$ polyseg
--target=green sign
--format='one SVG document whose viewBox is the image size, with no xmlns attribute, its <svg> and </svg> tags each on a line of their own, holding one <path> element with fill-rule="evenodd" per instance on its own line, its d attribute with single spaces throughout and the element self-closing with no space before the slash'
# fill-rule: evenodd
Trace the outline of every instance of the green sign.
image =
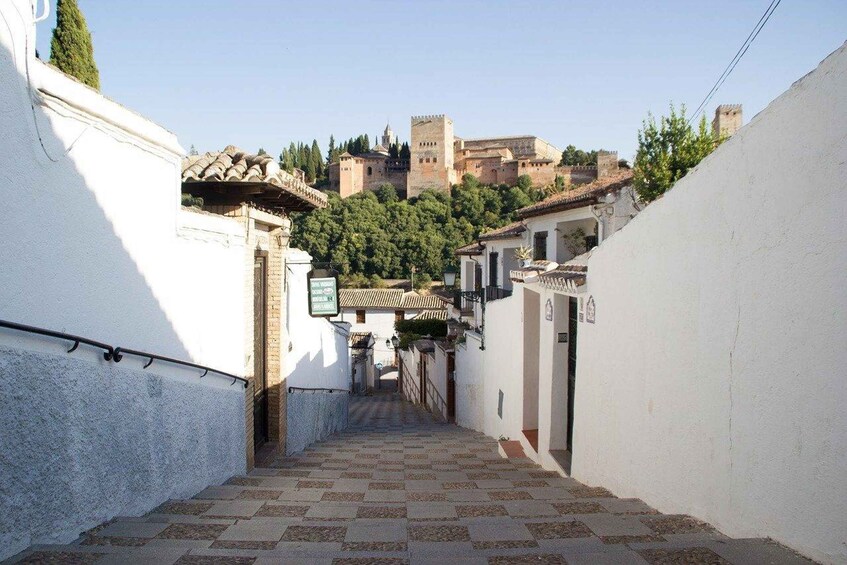
<svg viewBox="0 0 847 565">
<path fill-rule="evenodd" d="M 309 309 L 310 315 L 314 317 L 329 316 L 335 316 L 339 314 L 338 297 L 338 279 L 334 276 L 330 277 L 311 277 L 308 279 L 309 287 Z"/>
</svg>

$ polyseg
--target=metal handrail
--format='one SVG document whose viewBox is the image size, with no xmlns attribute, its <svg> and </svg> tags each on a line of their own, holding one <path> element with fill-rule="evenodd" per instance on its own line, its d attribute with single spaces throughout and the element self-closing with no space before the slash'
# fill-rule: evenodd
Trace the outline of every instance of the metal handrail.
<svg viewBox="0 0 847 565">
<path fill-rule="evenodd" d="M 20 331 L 56 338 L 74 342 L 72 347 L 66 353 L 71 353 L 77 349 L 81 343 L 103 350 L 104 359 L 108 361 L 112 359 L 114 354 L 114 348 L 107 344 L 98 341 L 75 335 L 12 322 L 0 320 L 0 327 L 3 327 Z"/>
<path fill-rule="evenodd" d="M 303 392 L 307 391 L 316 392 L 327 392 L 331 393 L 336 392 L 349 394 L 351 392 L 345 389 L 323 388 L 318 387 L 316 388 L 300 387 L 288 386 L 288 392 L 292 393 L 295 391 L 299 391 Z"/>
<path fill-rule="evenodd" d="M 203 370 L 201 378 L 207 375 L 210 371 L 233 379 L 233 384 L 237 381 L 242 381 L 246 389 L 250 381 L 241 377 L 212 368 L 160 355 L 119 347 L 113 347 L 102 342 L 75 335 L 2 320 L 0 320 L 0 327 L 56 338 L 74 342 L 67 352 L 72 354 L 82 343 L 103 350 L 104 360 L 109 361 L 120 362 L 125 354 L 148 358 L 148 362 L 144 365 L 145 369 L 151 365 L 154 360 L 158 360 Z"/>
<path fill-rule="evenodd" d="M 113 358 L 116 363 L 121 361 L 124 355 L 129 355 L 149 358 L 143 368 L 145 369 L 151 365 L 154 360 L 158 360 L 183 366 L 199 369 L 204 371 L 200 378 L 205 377 L 210 371 L 229 378 L 234 379 L 230 386 L 237 381 L 243 381 L 245 390 L 250 382 L 246 379 L 229 373 L 205 366 L 185 361 L 147 352 L 120 347 L 114 348 Z"/>
</svg>

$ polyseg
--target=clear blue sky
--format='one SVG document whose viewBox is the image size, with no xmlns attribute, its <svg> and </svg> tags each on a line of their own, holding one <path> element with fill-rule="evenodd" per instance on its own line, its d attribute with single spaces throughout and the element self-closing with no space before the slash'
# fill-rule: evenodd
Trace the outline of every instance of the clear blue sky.
<svg viewBox="0 0 847 565">
<path fill-rule="evenodd" d="M 671 101 L 696 108 L 768 5 L 770 0 L 727 1 L 589 1 L 511 2 L 487 0 L 300 2 L 225 0 L 78 0 L 92 32 L 103 93 L 176 133 L 184 147 L 194 144 L 200 152 L 234 144 L 254 151 L 261 146 L 275 156 L 290 140 L 318 140 L 324 151 L 330 134 L 343 139 L 362 133 L 380 134 L 387 118 L 402 139 L 408 139 L 410 115 L 445 113 L 454 119 L 456 135 L 467 137 L 533 133 L 561 147 L 618 149 L 622 157 L 633 157 L 637 131 L 648 111 L 663 114 Z M 784 0 L 708 109 L 709 117 L 718 103 L 743 103 L 746 122 L 847 39 L 847 3 L 843 0 Z M 54 17 L 38 25 L 38 49 L 46 58 Z"/>
</svg>

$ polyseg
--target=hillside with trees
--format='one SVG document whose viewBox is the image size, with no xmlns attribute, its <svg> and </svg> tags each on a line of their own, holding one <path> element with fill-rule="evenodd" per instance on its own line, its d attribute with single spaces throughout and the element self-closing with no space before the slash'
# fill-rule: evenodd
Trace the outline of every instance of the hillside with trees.
<svg viewBox="0 0 847 565">
<path fill-rule="evenodd" d="M 544 191 L 532 188 L 529 176 L 520 177 L 516 187 L 481 185 L 473 175 L 466 174 L 459 185 L 454 186 L 450 194 L 437 191 L 426 191 L 417 198 L 401 201 L 395 188 L 390 184 L 343 199 L 335 193 L 328 193 L 329 201 L 327 208 L 309 213 L 293 215 L 293 231 L 291 245 L 309 252 L 316 262 L 329 262 L 344 275 L 355 273 L 377 282 L 379 278 L 408 278 L 413 265 L 419 274 L 439 280 L 445 267 L 454 262 L 453 251 L 460 246 L 470 243 L 481 233 L 504 225 L 516 219 L 515 211 L 545 197 Z"/>
</svg>

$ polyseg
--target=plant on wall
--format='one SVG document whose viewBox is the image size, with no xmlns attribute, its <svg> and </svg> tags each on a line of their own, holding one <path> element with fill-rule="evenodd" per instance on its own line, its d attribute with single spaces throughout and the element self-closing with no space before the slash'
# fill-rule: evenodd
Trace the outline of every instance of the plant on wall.
<svg viewBox="0 0 847 565">
<path fill-rule="evenodd" d="M 533 258 L 533 248 L 526 246 L 521 246 L 515 250 L 513 255 L 515 260 L 522 261 L 531 261 Z"/>
<path fill-rule="evenodd" d="M 575 256 L 585 253 L 587 251 L 586 234 L 582 228 L 576 228 L 562 236 L 566 248 Z"/>
</svg>

